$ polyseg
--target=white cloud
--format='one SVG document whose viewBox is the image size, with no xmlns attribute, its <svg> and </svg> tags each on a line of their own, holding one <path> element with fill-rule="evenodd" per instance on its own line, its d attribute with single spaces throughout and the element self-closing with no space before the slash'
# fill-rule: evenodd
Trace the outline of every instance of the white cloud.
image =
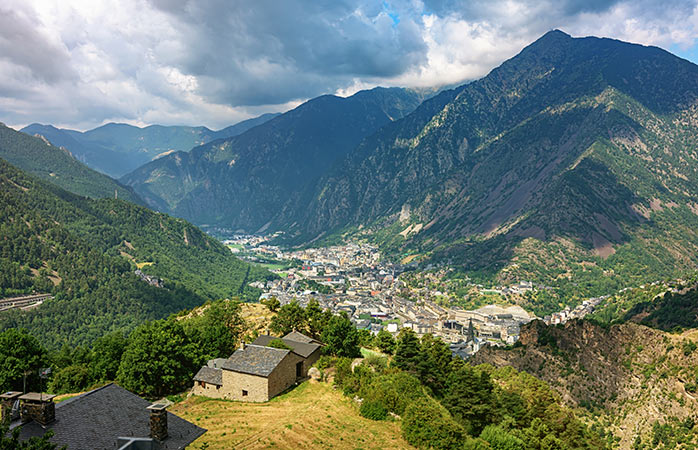
<svg viewBox="0 0 698 450">
<path fill-rule="evenodd" d="M 348 94 L 378 85 L 423 87 L 453 84 L 480 77 L 550 29 L 559 28 L 573 35 L 599 35 L 666 47 L 692 48 L 698 35 L 698 8 L 695 1 L 515 0 L 394 0 L 385 2 L 345 0 L 324 2 L 257 0 L 253 2 L 138 0 L 5 0 L 0 10 L 0 120 L 17 126 L 35 121 L 84 129 L 112 120 L 137 124 L 203 124 L 216 129 L 264 112 L 285 110 L 306 99 L 326 93 Z"/>
</svg>

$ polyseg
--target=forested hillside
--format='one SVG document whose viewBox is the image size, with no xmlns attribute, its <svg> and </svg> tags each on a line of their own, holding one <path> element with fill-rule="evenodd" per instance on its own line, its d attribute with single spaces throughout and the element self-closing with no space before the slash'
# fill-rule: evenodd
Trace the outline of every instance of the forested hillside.
<svg viewBox="0 0 698 450">
<path fill-rule="evenodd" d="M 89 168 L 74 158 L 69 151 L 53 146 L 46 140 L 19 132 L 0 124 L 0 157 L 22 170 L 48 181 L 69 191 L 80 195 L 92 198 L 117 198 L 140 204 L 144 203 L 131 189 L 120 184 L 113 179 Z"/>
<path fill-rule="evenodd" d="M 25 327 L 48 345 L 88 343 L 108 331 L 131 329 L 144 320 L 159 318 L 180 310 L 198 305 L 209 299 L 238 297 L 254 298 L 259 292 L 246 286 L 248 282 L 271 276 L 266 270 L 254 268 L 232 256 L 228 249 L 190 224 L 124 201 L 111 199 L 91 200 L 75 195 L 25 174 L 1 160 L 0 165 L 0 213 L 2 217 L 0 224 L 0 288 L 4 297 L 33 291 L 53 293 L 56 298 L 31 311 L 0 313 L 0 328 Z M 164 280 L 165 288 L 153 287 L 133 274 L 137 267 Z"/>
</svg>

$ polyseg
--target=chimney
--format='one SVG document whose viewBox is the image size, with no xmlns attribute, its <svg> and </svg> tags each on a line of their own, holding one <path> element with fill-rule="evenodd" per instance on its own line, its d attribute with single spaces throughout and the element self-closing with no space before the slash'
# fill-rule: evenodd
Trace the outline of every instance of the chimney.
<svg viewBox="0 0 698 450">
<path fill-rule="evenodd" d="M 246 346 L 245 342 L 244 341 L 243 339 L 240 343 L 239 349 L 241 350 L 245 350 Z"/>
<path fill-rule="evenodd" d="M 168 436 L 167 412 L 166 409 L 168 405 L 164 403 L 156 403 L 146 407 L 150 412 L 150 417 L 149 421 L 150 429 L 150 437 L 159 441 L 165 440 Z"/>
<path fill-rule="evenodd" d="M 13 420 L 12 413 L 13 405 L 22 394 L 21 392 L 11 391 L 0 394 L 0 424 L 7 424 Z"/>
<path fill-rule="evenodd" d="M 21 420 L 25 423 L 33 420 L 42 425 L 47 425 L 55 420 L 55 405 L 53 401 L 54 395 L 39 393 L 28 393 L 18 397 L 21 403 L 20 412 Z"/>
</svg>

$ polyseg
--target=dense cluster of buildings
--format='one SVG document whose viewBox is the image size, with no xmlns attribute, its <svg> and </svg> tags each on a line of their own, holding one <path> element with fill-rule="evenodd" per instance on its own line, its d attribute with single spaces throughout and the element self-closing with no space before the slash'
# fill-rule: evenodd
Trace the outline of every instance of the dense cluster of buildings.
<svg viewBox="0 0 698 450">
<path fill-rule="evenodd" d="M 563 324 L 572 319 L 580 319 L 593 312 L 596 307 L 604 300 L 609 297 L 608 295 L 585 300 L 580 304 L 573 308 L 566 306 L 563 310 L 544 317 L 543 320 L 547 325 Z"/>
<path fill-rule="evenodd" d="M 472 310 L 441 306 L 448 294 L 442 291 L 448 270 L 443 268 L 417 274 L 408 266 L 384 263 L 377 248 L 370 245 L 353 243 L 345 245 L 285 252 L 276 247 L 258 243 L 254 250 L 281 260 L 292 260 L 298 263 L 292 268 L 280 271 L 282 278 L 253 284 L 263 290 L 260 300 L 276 297 L 282 305 L 297 300 L 303 307 L 312 299 L 317 300 L 321 307 L 336 313 L 344 312 L 359 329 L 366 329 L 375 334 L 383 329 L 396 334 L 403 328 L 409 328 L 419 335 L 432 334 L 449 343 L 454 354 L 467 357 L 478 351 L 483 345 L 513 345 L 519 338 L 520 326 L 536 318 L 519 306 L 501 307 L 491 305 Z M 547 323 L 562 323 L 573 318 L 580 318 L 591 312 L 604 298 L 599 298 L 585 301 L 574 309 L 568 308 L 544 318 Z M 513 285 L 488 289 L 470 282 L 467 287 L 477 289 L 479 293 L 512 296 L 523 295 L 540 287 L 528 281 L 521 281 Z M 416 275 L 419 279 L 417 285 L 408 286 L 401 275 L 407 275 L 413 280 Z M 323 285 L 331 289 L 320 289 Z"/>
</svg>

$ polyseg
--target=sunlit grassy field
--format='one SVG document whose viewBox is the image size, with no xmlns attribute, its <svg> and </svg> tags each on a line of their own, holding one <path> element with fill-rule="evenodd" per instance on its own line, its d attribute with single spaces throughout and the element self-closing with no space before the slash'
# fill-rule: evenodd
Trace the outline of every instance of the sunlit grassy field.
<svg viewBox="0 0 698 450">
<path fill-rule="evenodd" d="M 210 399 L 202 397 L 192 397 L 171 407 L 171 412 L 208 430 L 203 436 L 193 443 L 190 448 L 197 449 L 206 448 L 206 443 L 209 449 L 257 449 L 268 448 L 287 449 L 324 448 L 345 449 L 396 449 L 411 448 L 401 436 L 399 422 L 384 421 L 378 422 L 360 417 L 356 404 L 326 383 L 305 382 L 293 390 L 262 404 L 246 403 Z"/>
</svg>

